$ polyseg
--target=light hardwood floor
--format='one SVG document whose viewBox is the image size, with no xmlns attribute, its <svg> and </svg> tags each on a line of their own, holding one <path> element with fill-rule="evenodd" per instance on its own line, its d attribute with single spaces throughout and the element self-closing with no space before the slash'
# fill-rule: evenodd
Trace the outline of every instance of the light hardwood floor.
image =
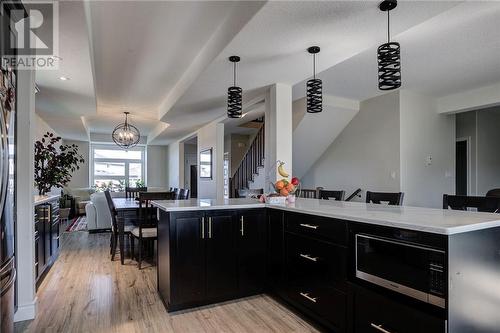
<svg viewBox="0 0 500 333">
<path fill-rule="evenodd" d="M 167 313 L 156 291 L 156 270 L 153 266 L 139 271 L 135 263 L 128 259 L 123 267 L 118 260 L 111 263 L 109 253 L 109 234 L 88 234 L 84 231 L 64 234 L 63 245 L 59 258 L 43 282 L 38 292 L 38 313 L 35 320 L 16 324 L 16 332 L 177 332 L 181 333 L 218 332 L 318 332 L 315 328 L 269 297 L 264 295 L 175 313 Z"/>
</svg>

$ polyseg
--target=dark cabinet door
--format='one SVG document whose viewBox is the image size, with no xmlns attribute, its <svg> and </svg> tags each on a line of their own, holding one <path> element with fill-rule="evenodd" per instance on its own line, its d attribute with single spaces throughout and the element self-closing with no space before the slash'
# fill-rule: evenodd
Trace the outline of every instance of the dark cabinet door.
<svg viewBox="0 0 500 333">
<path fill-rule="evenodd" d="M 207 300 L 228 298 L 236 294 L 237 288 L 237 256 L 235 242 L 234 231 L 236 216 L 236 211 L 223 210 L 225 211 L 214 211 L 206 213 L 206 286 Z"/>
<path fill-rule="evenodd" d="M 52 242 L 51 246 L 52 250 L 52 254 L 53 256 L 57 256 L 59 251 L 59 222 L 57 218 L 56 222 L 51 224 L 51 242 Z"/>
<path fill-rule="evenodd" d="M 170 233 L 170 249 L 172 252 L 171 261 L 172 259 L 171 268 L 172 279 L 170 289 L 172 293 L 172 299 L 173 306 L 200 302 L 204 300 L 205 296 L 205 236 L 203 232 L 204 212 L 183 212 L 181 213 L 172 213 Z M 167 283 L 163 279 L 168 279 L 168 276 L 159 275 L 160 280 L 159 284 Z"/>
<path fill-rule="evenodd" d="M 236 237 L 238 248 L 238 278 L 239 292 L 246 295 L 259 293 L 263 290 L 266 274 L 266 223 L 264 210 L 243 210 L 238 212 L 238 218 L 236 232 Z"/>
<path fill-rule="evenodd" d="M 440 318 L 434 315 L 417 309 L 395 301 L 370 290 L 356 286 L 354 293 L 354 333 L 361 333 L 392 332 L 419 333 L 442 333 L 446 332 L 446 322 L 444 318 Z"/>
<path fill-rule="evenodd" d="M 50 262 L 50 259 L 52 255 L 51 242 L 51 229 L 50 212 L 49 205 L 44 205 L 43 210 L 42 208 L 43 214 L 43 220 L 41 221 L 43 226 L 44 231 L 43 235 L 44 239 L 43 245 L 44 243 L 44 251 L 45 263 L 47 266 Z"/>
<path fill-rule="evenodd" d="M 282 286 L 284 274 L 284 227 L 283 212 L 278 210 L 268 209 L 267 214 L 267 233 L 268 237 L 267 256 L 267 279 L 270 290 L 279 291 Z"/>
</svg>

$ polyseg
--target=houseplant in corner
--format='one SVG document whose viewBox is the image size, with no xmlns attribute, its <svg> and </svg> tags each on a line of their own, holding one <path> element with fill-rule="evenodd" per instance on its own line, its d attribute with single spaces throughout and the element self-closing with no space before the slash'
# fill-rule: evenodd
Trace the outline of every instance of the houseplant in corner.
<svg viewBox="0 0 500 333">
<path fill-rule="evenodd" d="M 39 195 L 44 195 L 51 191 L 51 187 L 63 188 L 71 179 L 72 173 L 79 169 L 79 164 L 84 162 L 83 156 L 78 153 L 78 148 L 75 144 L 69 145 L 60 144 L 62 138 L 51 133 L 47 132 L 41 140 L 36 141 L 34 148 L 35 183 L 38 189 Z"/>
</svg>

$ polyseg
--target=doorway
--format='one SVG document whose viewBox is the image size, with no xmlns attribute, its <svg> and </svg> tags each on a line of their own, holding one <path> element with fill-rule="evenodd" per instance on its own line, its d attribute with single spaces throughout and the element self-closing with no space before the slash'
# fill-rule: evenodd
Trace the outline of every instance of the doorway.
<svg viewBox="0 0 500 333">
<path fill-rule="evenodd" d="M 190 184 L 191 198 L 197 198 L 197 177 L 198 173 L 197 169 L 197 165 L 191 165 L 190 168 Z"/>
<path fill-rule="evenodd" d="M 469 139 L 457 139 L 456 144 L 456 195 L 468 195 L 469 191 L 469 185 L 468 187 L 469 179 L 469 162 Z"/>
<path fill-rule="evenodd" d="M 197 137 L 195 136 L 190 138 L 183 142 L 184 146 L 184 160 L 183 167 L 184 169 L 182 178 L 181 183 L 183 183 L 183 188 L 189 189 L 190 197 L 195 198 L 197 197 L 198 177 L 197 171 L 198 157 L 197 148 L 198 150 L 197 141 Z"/>
</svg>

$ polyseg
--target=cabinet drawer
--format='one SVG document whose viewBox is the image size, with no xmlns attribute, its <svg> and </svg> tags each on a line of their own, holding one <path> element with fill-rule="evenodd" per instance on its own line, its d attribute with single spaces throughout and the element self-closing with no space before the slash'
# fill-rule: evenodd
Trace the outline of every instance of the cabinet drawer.
<svg viewBox="0 0 500 333">
<path fill-rule="evenodd" d="M 300 234 L 309 235 L 320 239 L 324 239 L 335 243 L 343 245 L 347 244 L 347 225 L 345 221 L 335 219 L 304 214 L 291 213 L 287 213 L 285 218 L 286 220 L 286 230 Z"/>
<path fill-rule="evenodd" d="M 356 333 L 384 333 L 388 332 L 393 333 L 442 333 L 446 332 L 446 322 L 445 320 L 409 306 L 392 300 L 376 293 L 365 289 L 357 288 L 354 298 L 354 327 Z"/>
<path fill-rule="evenodd" d="M 347 288 L 347 252 L 346 248 L 321 241 L 288 233 L 286 233 L 286 256 L 287 260 L 286 271 L 287 281 L 289 284 L 310 286 L 319 285 L 336 288 L 345 291 Z"/>
<path fill-rule="evenodd" d="M 332 288 L 314 286 L 309 288 L 305 287 L 288 287 L 286 293 L 286 297 L 292 304 L 296 305 L 299 309 L 302 308 L 310 311 L 322 321 L 333 328 L 335 332 L 344 332 L 346 324 L 346 295 Z"/>
</svg>

